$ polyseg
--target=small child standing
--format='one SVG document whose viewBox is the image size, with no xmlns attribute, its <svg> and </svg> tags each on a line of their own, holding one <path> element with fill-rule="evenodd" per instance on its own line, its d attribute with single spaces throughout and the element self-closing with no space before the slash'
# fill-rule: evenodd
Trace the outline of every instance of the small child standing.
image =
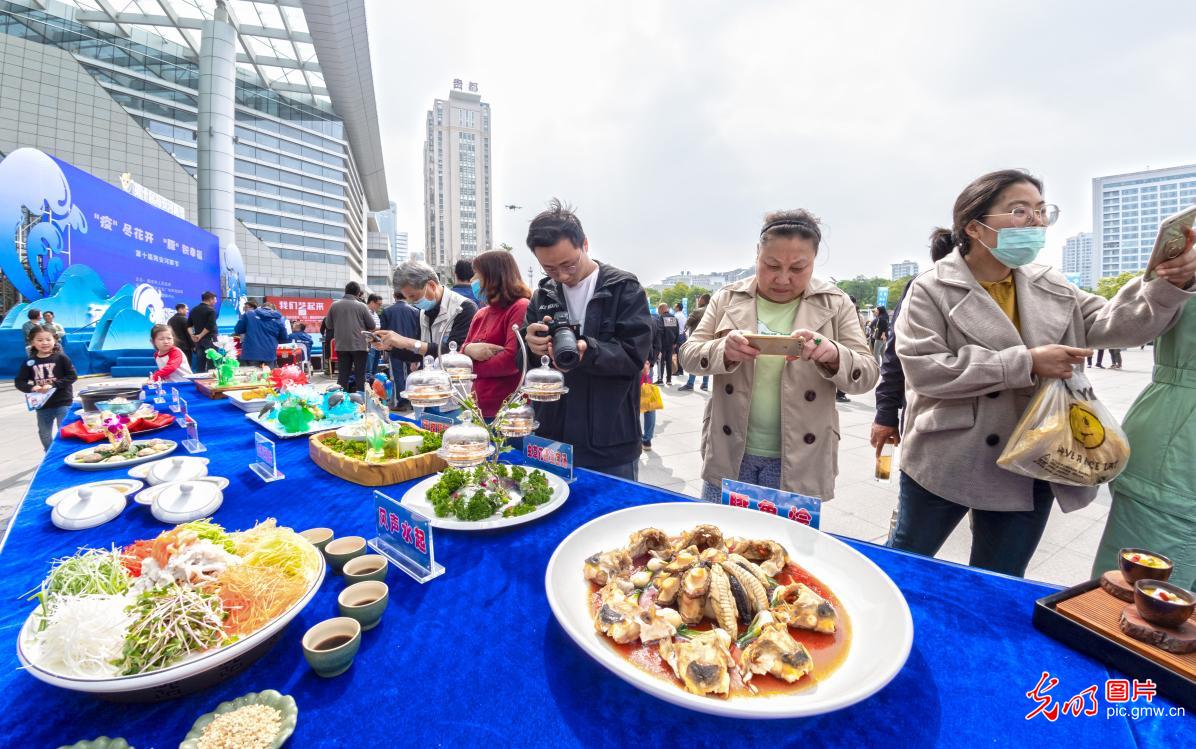
<svg viewBox="0 0 1196 749">
<path fill-rule="evenodd" d="M 192 372 L 186 356 L 175 344 L 172 329 L 166 324 L 155 324 L 151 330 L 151 340 L 155 350 L 155 362 L 159 369 L 149 375 L 150 380 L 158 382 L 176 382 L 185 381 Z"/>
<path fill-rule="evenodd" d="M 39 325 L 31 329 L 29 342 L 32 357 L 23 363 L 14 381 L 16 388 L 25 394 L 54 392 L 37 410 L 37 420 L 39 437 L 44 449 L 48 449 L 73 400 L 73 384 L 78 377 L 72 362 L 64 353 L 53 329 Z"/>
</svg>

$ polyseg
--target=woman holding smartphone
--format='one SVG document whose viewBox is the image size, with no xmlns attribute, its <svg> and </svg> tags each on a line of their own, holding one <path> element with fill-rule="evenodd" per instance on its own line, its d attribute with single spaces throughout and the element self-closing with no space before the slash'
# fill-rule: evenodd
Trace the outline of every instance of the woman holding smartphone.
<svg viewBox="0 0 1196 749">
<path fill-rule="evenodd" d="M 970 513 L 973 536 L 970 565 L 1021 577 L 1040 540 L 1055 499 L 1065 513 L 1088 505 L 1096 495 L 1096 488 L 1051 484 L 1006 471 L 995 464 L 1037 386 L 1049 378 L 1067 379 L 1091 352 L 1090 346 L 1123 348 L 1149 340 L 1173 324 L 1192 292 L 1196 261 L 1191 234 L 1181 255 L 1159 266 L 1158 279 L 1133 279 L 1110 301 L 1075 288 L 1056 270 L 1032 263 L 1045 243 L 1045 231 L 1058 217 L 1058 208 L 1044 201 L 1041 181 L 1022 170 L 1003 170 L 978 177 L 955 200 L 952 229 L 935 229 L 932 244 L 951 253 L 912 283 L 896 326 L 896 349 L 905 373 L 908 400 L 898 515 L 889 546 L 933 556 L 962 518 Z"/>
<path fill-rule="evenodd" d="M 705 415 L 702 442 L 704 499 L 718 502 L 724 477 L 830 500 L 834 495 L 840 430 L 835 402 L 836 390 L 858 395 L 873 388 L 880 370 L 865 339 L 854 304 L 842 289 L 812 275 L 822 236 L 818 220 L 804 209 L 769 213 L 757 237 L 756 274 L 717 290 L 693 333 L 681 347 L 682 368 L 693 375 L 713 375 L 714 382 Z M 788 338 L 765 337 L 766 342 L 784 340 L 789 357 L 754 347 L 748 336 L 759 332 Z"/>
</svg>

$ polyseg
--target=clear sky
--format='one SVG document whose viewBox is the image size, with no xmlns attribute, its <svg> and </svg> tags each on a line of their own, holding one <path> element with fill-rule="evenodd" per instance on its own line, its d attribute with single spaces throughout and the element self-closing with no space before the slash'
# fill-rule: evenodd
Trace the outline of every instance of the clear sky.
<svg viewBox="0 0 1196 749">
<path fill-rule="evenodd" d="M 888 275 L 888 264 L 907 258 L 927 262 L 927 237 L 932 226 L 949 222 L 952 203 L 966 182 L 992 168 L 1025 167 L 1046 180 L 1047 199 L 1063 209 L 1042 259 L 1057 265 L 1065 237 L 1090 229 L 1092 177 L 1196 162 L 1196 13 L 1184 2 L 914 2 L 650 2 L 403 2 L 370 0 L 367 9 L 389 189 L 413 250 L 423 249 L 422 150 L 425 116 L 435 97 L 445 98 L 455 77 L 477 82 L 493 113 L 493 203 L 523 205 L 523 211 L 496 211 L 494 240 L 522 248 L 528 220 L 554 194 L 576 205 L 596 257 L 636 273 L 646 285 L 676 271 L 724 270 L 750 264 L 763 212 L 801 206 L 822 217 L 825 238 L 818 276 Z M 521 249 L 520 264 L 526 268 L 531 256 Z"/>
</svg>

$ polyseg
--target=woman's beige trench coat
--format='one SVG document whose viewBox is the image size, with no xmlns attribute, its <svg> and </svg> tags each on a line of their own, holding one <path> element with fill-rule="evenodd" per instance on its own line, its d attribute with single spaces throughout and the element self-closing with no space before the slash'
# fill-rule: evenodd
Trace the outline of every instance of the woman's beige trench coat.
<svg viewBox="0 0 1196 749">
<path fill-rule="evenodd" d="M 836 389 L 856 395 L 874 388 L 879 376 L 879 368 L 870 351 L 856 310 L 846 293 L 828 282 L 812 277 L 796 313 L 793 329 L 809 329 L 837 343 L 840 357 L 839 369 L 834 375 L 810 361 L 796 361 L 786 364 L 782 378 L 781 412 L 782 489 L 828 500 L 834 496 L 840 430 L 835 401 Z M 703 479 L 717 487 L 723 478 L 737 479 L 745 451 L 754 369 L 754 362 L 733 363 L 728 367 L 724 359 L 725 336 L 734 330 L 757 331 L 756 299 L 757 285 L 754 276 L 723 287 L 713 297 L 700 323 L 679 352 L 684 371 L 698 375 L 713 375 L 712 395 L 705 412 L 701 445 Z"/>
</svg>

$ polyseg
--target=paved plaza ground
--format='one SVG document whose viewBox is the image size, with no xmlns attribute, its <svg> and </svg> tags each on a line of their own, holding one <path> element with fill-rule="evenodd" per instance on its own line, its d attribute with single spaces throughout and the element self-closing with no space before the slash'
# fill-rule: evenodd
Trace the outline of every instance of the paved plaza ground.
<svg viewBox="0 0 1196 749">
<path fill-rule="evenodd" d="M 897 500 L 897 483 L 883 484 L 873 480 L 874 452 L 867 442 L 874 413 L 874 402 L 871 392 L 838 405 L 842 430 L 836 499 L 823 505 L 823 531 L 883 544 Z M 665 409 L 659 413 L 653 449 L 641 458 L 641 481 L 697 498 L 701 493 L 699 443 L 703 410 L 709 394 L 701 392 L 677 392 L 675 380 L 673 388 L 665 388 Z M 1067 586 L 1087 579 L 1111 499 L 1107 489 L 1103 487 L 1095 502 L 1083 510 L 1065 514 L 1055 507 L 1041 543 L 1027 571 L 1028 578 Z M 42 456 L 34 418 L 26 409 L 20 395 L 10 382 L 0 385 L 0 529 L 4 528 L 22 499 Z M 1088 369 L 1097 394 L 1119 420 L 1149 381 L 1152 364 L 1152 349 L 1125 351 L 1123 370 Z M 966 564 L 970 545 L 970 532 L 965 521 L 948 540 L 938 557 Z M 83 379 L 83 383 L 112 380 L 101 377 Z"/>
</svg>

